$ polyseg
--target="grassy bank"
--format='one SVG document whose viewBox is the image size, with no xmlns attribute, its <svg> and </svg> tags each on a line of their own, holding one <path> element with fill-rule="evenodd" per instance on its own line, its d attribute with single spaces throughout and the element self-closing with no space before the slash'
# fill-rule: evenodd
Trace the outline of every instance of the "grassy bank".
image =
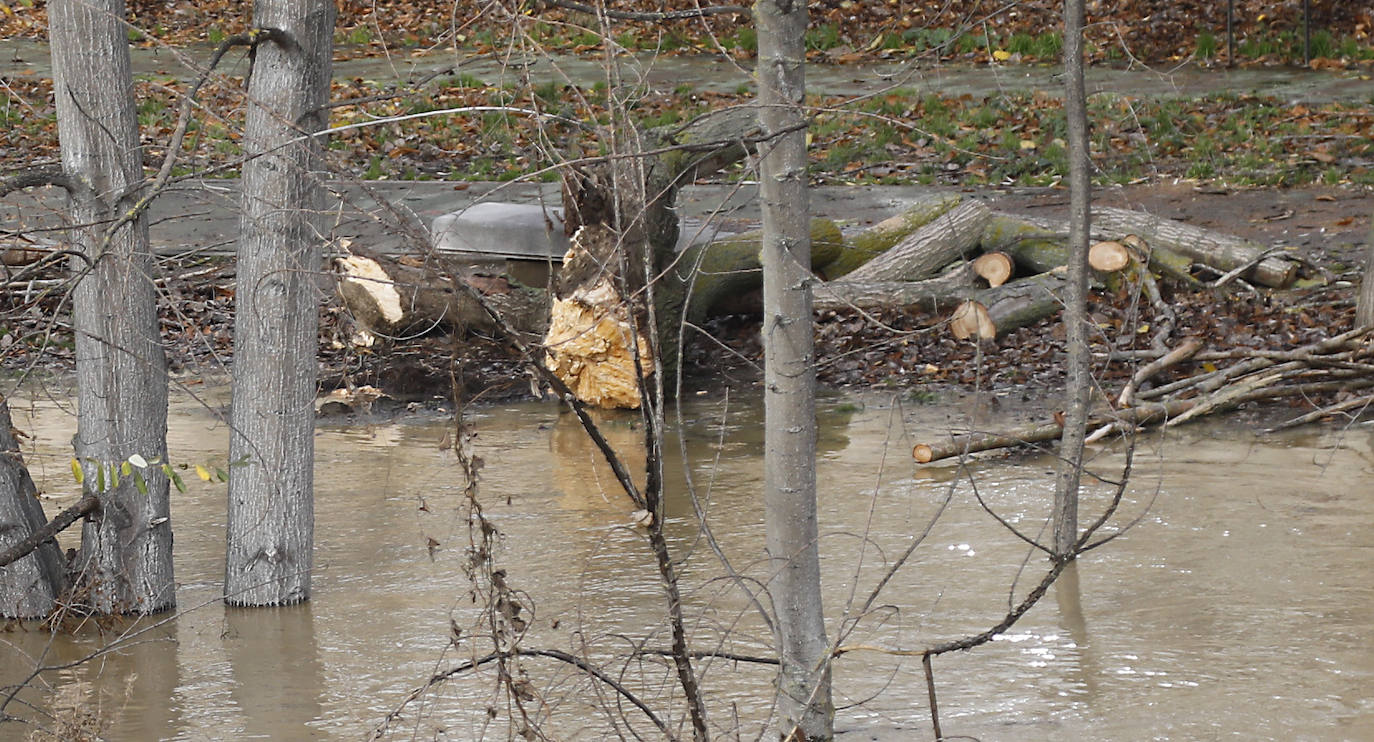
<svg viewBox="0 0 1374 742">
<path fill-rule="evenodd" d="M 331 126 L 355 126 L 330 137 L 331 165 L 340 177 L 381 179 L 508 180 L 525 177 L 554 179 L 552 167 L 572 157 L 606 155 L 606 146 L 591 126 L 609 121 L 606 88 L 546 85 L 528 89 L 492 86 L 467 74 L 435 80 L 421 90 L 394 90 L 359 80 L 336 84 Z M 1315 183 L 1374 185 L 1374 110 L 1367 102 L 1293 105 L 1272 98 L 1223 94 L 1197 99 L 1146 100 L 1103 94 L 1091 99 L 1095 178 L 1103 184 L 1189 178 L 1247 186 L 1283 186 Z M 811 174 L 816 183 L 1051 185 L 1066 173 L 1063 107 L 1058 98 L 1038 93 L 1010 94 L 981 99 L 901 90 L 856 102 L 834 97 L 812 97 Z M 8 171 L 56 158 L 56 129 L 49 82 L 19 78 L 0 93 L 0 164 Z M 236 82 L 208 86 L 180 157 L 178 172 L 236 176 L 243 100 Z M 685 84 L 670 93 L 647 95 L 622 101 L 639 121 L 651 126 L 670 125 L 719 107 L 749 102 L 748 90 L 727 94 L 699 91 Z M 149 167 L 161 164 L 184 83 L 169 79 L 139 81 L 140 114 Z M 753 177 L 742 169 L 722 177 Z M 506 106 L 509 110 L 461 110 Z"/>
</svg>

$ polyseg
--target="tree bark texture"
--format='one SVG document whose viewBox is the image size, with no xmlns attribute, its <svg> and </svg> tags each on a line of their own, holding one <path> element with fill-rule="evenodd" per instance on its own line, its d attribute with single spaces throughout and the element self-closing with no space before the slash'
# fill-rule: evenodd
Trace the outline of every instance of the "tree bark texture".
<svg viewBox="0 0 1374 742">
<path fill-rule="evenodd" d="M 149 248 L 146 218 L 139 216 L 107 235 L 107 226 L 128 209 L 142 176 L 142 158 L 122 0 L 55 0 L 49 6 L 54 85 L 63 168 L 67 176 L 89 188 L 72 193 L 68 216 L 75 227 L 66 234 L 71 246 L 86 257 L 73 263 L 81 277 L 73 295 L 79 414 L 74 453 L 87 469 L 117 467 L 135 453 L 149 461 L 166 460 L 167 371 L 155 307 L 154 257 Z M 102 501 L 99 513 L 85 522 L 77 569 L 92 612 L 153 614 L 175 605 L 167 478 L 154 466 L 141 472 L 148 489 L 145 495 L 128 476 L 117 486 L 100 489 L 101 477 L 86 477 L 84 488 Z"/>
<path fill-rule="evenodd" d="M 963 201 L 913 232 L 892 247 L 847 274 L 847 281 L 893 281 L 916 280 L 932 275 L 953 261 L 961 258 L 977 249 L 985 223 L 991 212 L 981 201 L 971 199 Z"/>
<path fill-rule="evenodd" d="M 760 183 L 762 214 L 763 321 L 765 418 L 765 531 L 771 578 L 769 589 L 776 615 L 779 669 L 777 706 L 782 736 L 790 740 L 830 740 L 833 736 L 833 708 L 819 566 L 816 479 L 815 357 L 812 313 L 807 156 L 803 117 L 806 4 L 790 0 L 759 0 L 753 7 L 759 42 L 757 76 L 761 129 L 771 137 L 761 146 Z"/>
<path fill-rule="evenodd" d="M 812 263 L 829 281 L 844 276 L 905 239 L 913 232 L 934 220 L 963 201 L 960 195 L 944 194 L 918 201 L 899 214 L 884 220 L 854 237 L 838 256 L 829 261 Z"/>
<path fill-rule="evenodd" d="M 315 138 L 293 141 L 325 127 L 330 80 L 334 5 L 327 0 L 256 0 L 253 23 L 264 37 L 255 47 L 249 87 L 244 152 L 251 159 L 244 165 L 237 275 L 233 394 L 225 596 L 234 605 L 280 605 L 300 602 L 310 597 L 313 538 L 313 464 L 314 402 L 317 372 L 317 288 L 321 235 L 317 226 L 324 193 L 318 178 L 321 142 Z"/>
<path fill-rule="evenodd" d="M 64 580 L 64 564 L 62 555 L 56 541 L 48 540 L 39 545 L 33 552 L 9 565 L 0 566 L 0 618 L 40 618 L 50 614 L 62 589 Z M 0 551 L 5 551 L 45 525 L 46 519 L 37 497 L 37 491 L 25 465 L 13 429 L 7 400 L 0 396 Z"/>
<path fill-rule="evenodd" d="M 1269 287 L 1286 288 L 1297 278 L 1299 265 L 1279 256 L 1260 257 L 1266 252 L 1262 246 L 1233 236 L 1139 211 L 1104 207 L 1093 210 L 1092 217 L 1101 231 L 1115 237 L 1133 234 L 1140 236 L 1153 249 L 1164 248 L 1184 255 L 1196 262 L 1208 265 L 1222 271 L 1231 271 L 1253 262 L 1254 266 L 1242 275 L 1246 278 Z"/>
<path fill-rule="evenodd" d="M 1088 124 L 1083 59 L 1084 0 L 1064 0 L 1064 30 L 1065 106 L 1069 160 L 1070 213 L 1069 220 L 1069 253 L 1064 315 L 1066 335 L 1066 374 L 1064 400 L 1064 421 L 1054 500 L 1053 527 L 1053 551 L 1056 558 L 1069 558 L 1077 538 L 1078 502 L 1091 387 L 1087 308 L 1086 304 L 1089 270 L 1088 262 L 1091 227 L 1091 190 Z"/>
<path fill-rule="evenodd" d="M 499 313 L 506 326 L 534 341 L 543 336 L 548 326 L 549 303 L 547 291 L 518 285 L 504 278 L 461 278 L 461 264 L 440 259 L 417 265 L 354 247 L 351 255 L 333 261 L 339 280 L 337 290 L 341 299 L 359 325 L 373 333 L 391 337 L 421 334 L 437 329 L 459 333 L 472 330 L 490 332 L 496 329 L 495 323 L 475 299 L 455 285 L 454 281 L 465 281 L 481 293 L 485 302 Z"/>
<path fill-rule="evenodd" d="M 1371 226 L 1365 268 L 1361 281 L 1360 293 L 1357 302 L 1355 326 L 1360 327 L 1374 325 L 1374 219 L 1371 219 Z"/>
</svg>

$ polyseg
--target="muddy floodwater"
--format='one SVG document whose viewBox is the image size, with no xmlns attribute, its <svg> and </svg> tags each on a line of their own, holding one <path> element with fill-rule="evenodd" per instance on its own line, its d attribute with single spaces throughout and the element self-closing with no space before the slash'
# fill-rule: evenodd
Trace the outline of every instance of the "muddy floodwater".
<svg viewBox="0 0 1374 742">
<path fill-rule="evenodd" d="M 1087 555 L 1012 631 L 974 651 L 934 660 L 944 733 L 988 740 L 1374 740 L 1374 426 L 1316 427 L 1258 437 L 1249 423 L 1196 424 L 1143 441 L 1117 524 L 1138 521 L 1125 535 Z M 173 495 L 179 614 L 91 662 L 42 673 L 8 710 L 49 729 L 80 716 L 109 740 L 367 740 L 383 717 L 429 675 L 485 652 L 463 567 L 469 527 L 459 510 L 463 486 L 440 419 L 367 425 L 321 424 L 317 436 L 317 569 L 311 603 L 281 610 L 228 609 L 218 602 L 223 570 L 225 487 L 188 476 L 188 493 Z M 1053 458 L 1041 455 L 978 459 L 962 472 L 954 465 L 916 468 L 909 447 L 962 419 L 962 407 L 911 404 L 870 395 L 827 399 L 822 406 L 819 469 L 826 610 L 832 639 L 856 648 L 835 661 L 837 727 L 843 740 L 931 739 L 924 679 L 919 659 L 871 649 L 914 650 L 985 629 L 1040 577 L 1045 561 L 980 509 L 972 490 L 1024 534 L 1039 536 L 1048 509 Z M 667 647 L 663 595 L 630 511 L 571 419 L 552 404 L 521 404 L 474 411 L 484 508 L 503 534 L 495 560 L 534 612 L 523 647 L 560 649 L 591 657 L 675 725 L 686 724 L 670 670 L 655 658 L 625 659 L 633 646 Z M 670 530 L 683 570 L 689 628 L 696 648 L 768 655 L 768 633 L 697 531 L 681 456 L 721 548 L 745 577 L 763 581 L 760 413 L 757 399 L 699 399 L 683 403 L 670 445 Z M 529 711 L 553 739 L 597 739 L 657 733 L 636 710 L 559 663 L 532 658 L 522 663 L 537 688 Z M 408 708 L 387 739 L 506 739 L 510 731 L 494 673 L 483 671 L 453 678 Z M 67 460 L 75 421 L 60 395 L 29 392 L 11 400 L 16 424 L 33 438 L 28 460 L 50 513 L 76 499 Z M 701 664 L 711 726 L 724 738 L 763 738 L 770 704 L 770 668 L 717 660 Z M 118 627 L 53 637 L 32 626 L 0 633 L 0 684 L 15 683 L 38 663 L 60 666 L 104 646 Z M 183 393 L 173 401 L 170 447 L 175 460 L 224 466 L 226 430 L 211 411 Z M 929 534 L 865 614 L 860 608 L 895 558 L 929 526 Z M 633 452 L 642 435 L 630 416 L 603 420 L 611 441 Z M 1123 449 L 1100 447 L 1090 466 L 1105 479 L 1119 476 Z M 1084 520 L 1098 511 L 1109 488 L 1095 483 L 1084 496 Z M 33 727 L 6 724 L 0 739 L 25 739 Z M 224 390 L 198 390 L 211 407 L 224 402 Z M 458 648 L 450 647 L 451 622 L 465 629 Z"/>
</svg>

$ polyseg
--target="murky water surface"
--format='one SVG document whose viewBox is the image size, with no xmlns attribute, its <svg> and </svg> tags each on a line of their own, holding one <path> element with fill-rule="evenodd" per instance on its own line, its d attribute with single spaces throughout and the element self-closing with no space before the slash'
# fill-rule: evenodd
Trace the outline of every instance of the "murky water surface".
<svg viewBox="0 0 1374 742">
<path fill-rule="evenodd" d="M 1188 427 L 1142 446 L 1119 522 L 1140 521 L 1124 536 L 1093 552 L 1011 631 L 987 647 L 934 660 L 944 732 L 989 740 L 1374 739 L 1374 494 L 1368 486 L 1374 453 L 1371 427 L 1311 429 L 1259 439 L 1238 424 Z M 224 489 L 197 481 L 174 499 L 179 615 L 90 663 L 43 673 L 13 712 L 53 727 L 43 714 L 94 714 L 110 740 L 362 739 L 426 677 L 488 649 L 476 640 L 449 648 L 450 620 L 469 628 L 477 620 L 462 567 L 469 531 L 459 511 L 462 484 L 452 454 L 440 449 L 448 426 L 439 421 L 321 427 L 317 436 L 317 568 L 314 599 L 306 606 L 266 610 L 227 609 L 217 602 L 223 569 Z M 1006 609 L 1013 581 L 1021 595 L 1037 580 L 1045 564 L 980 509 L 970 488 L 1023 533 L 1039 536 L 1048 507 L 1051 457 L 978 460 L 961 477 L 953 466 L 914 468 L 909 445 L 947 426 L 948 408 L 898 405 L 877 396 L 826 403 L 820 465 L 826 604 L 832 639 L 843 625 L 842 645 L 911 650 L 990 627 Z M 662 591 L 629 511 L 572 420 L 550 404 L 481 409 L 475 416 L 485 509 L 504 534 L 496 560 L 537 611 L 525 647 L 563 649 L 592 657 L 675 724 L 683 722 L 670 675 L 659 661 L 624 659 L 635 643 L 667 647 Z M 763 581 L 760 412 L 754 399 L 689 403 L 669 451 L 682 451 L 718 541 L 740 573 Z M 918 659 L 860 649 L 836 661 L 840 739 L 907 740 L 931 737 L 924 680 Z M 768 634 L 696 531 L 679 456 L 671 474 L 673 547 L 684 557 L 688 615 L 697 648 L 767 654 Z M 640 734 L 655 735 L 637 712 L 559 663 L 525 660 L 542 702 L 529 705 L 554 739 L 598 739 L 615 735 L 613 719 L 630 718 Z M 389 739 L 506 739 L 505 722 L 488 722 L 487 706 L 507 711 L 489 671 L 454 678 L 409 708 Z M 702 664 L 712 723 L 722 736 L 759 737 L 769 711 L 769 668 L 719 661 Z M 66 407 L 36 395 L 14 404 L 17 424 L 38 442 L 29 459 L 51 512 L 73 499 L 65 447 L 75 425 Z M 90 630 L 73 639 L 30 628 L 0 634 L 0 682 L 12 684 L 39 661 L 53 666 L 82 657 L 115 637 Z M 223 463 L 226 432 L 213 414 L 183 396 L 173 410 L 171 447 L 178 460 Z M 866 614 L 860 608 L 877 582 L 938 511 L 953 487 L 949 506 Z M 606 420 L 611 441 L 632 451 L 642 434 L 626 417 Z M 1116 478 L 1123 458 L 1120 450 L 1102 449 L 1091 464 L 1105 478 Z M 1095 513 L 1109 488 L 1092 487 L 1082 510 Z M 0 737 L 22 739 L 26 732 L 9 724 Z"/>
</svg>

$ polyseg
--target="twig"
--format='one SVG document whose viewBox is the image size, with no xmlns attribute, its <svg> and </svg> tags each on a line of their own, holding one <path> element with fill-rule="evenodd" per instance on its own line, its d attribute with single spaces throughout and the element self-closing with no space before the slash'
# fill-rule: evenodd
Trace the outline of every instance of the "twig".
<svg viewBox="0 0 1374 742">
<path fill-rule="evenodd" d="M 1334 414 L 1355 408 L 1364 408 L 1374 403 L 1374 395 L 1366 395 L 1351 399 L 1315 410 L 1264 430 L 1265 433 L 1272 433 L 1306 424 Z"/>
<path fill-rule="evenodd" d="M 79 519 L 100 508 L 100 501 L 94 493 L 87 493 L 75 504 L 60 513 L 45 525 L 34 531 L 27 537 L 0 553 L 0 569 L 7 566 L 31 553 L 42 544 L 70 526 Z"/>
<path fill-rule="evenodd" d="M 1143 383 L 1164 370 L 1186 360 L 1198 352 L 1202 347 L 1202 342 L 1195 338 L 1188 338 L 1176 348 L 1165 355 L 1149 363 L 1137 370 L 1120 394 L 1117 401 L 1118 407 L 1130 407 L 1133 403 L 1133 399 L 1136 389 Z"/>
<path fill-rule="evenodd" d="M 434 675 L 422 686 L 411 691 L 396 709 L 390 712 L 373 731 L 372 740 L 381 739 L 394 721 L 400 718 L 401 712 L 410 702 L 418 698 L 431 688 L 454 676 L 467 672 L 494 661 L 508 659 L 513 656 L 551 658 L 571 665 L 611 687 L 637 708 L 670 740 L 677 739 L 670 728 L 647 705 L 615 679 L 599 668 L 576 656 L 559 650 L 539 649 L 513 649 L 503 652 L 493 652 L 483 657 L 468 661 L 448 670 Z"/>
<path fill-rule="evenodd" d="M 937 698 L 933 675 L 931 655 L 927 653 L 922 656 L 922 661 L 927 687 L 931 718 L 935 740 L 939 742 L 943 737 L 939 718 Z"/>
</svg>

